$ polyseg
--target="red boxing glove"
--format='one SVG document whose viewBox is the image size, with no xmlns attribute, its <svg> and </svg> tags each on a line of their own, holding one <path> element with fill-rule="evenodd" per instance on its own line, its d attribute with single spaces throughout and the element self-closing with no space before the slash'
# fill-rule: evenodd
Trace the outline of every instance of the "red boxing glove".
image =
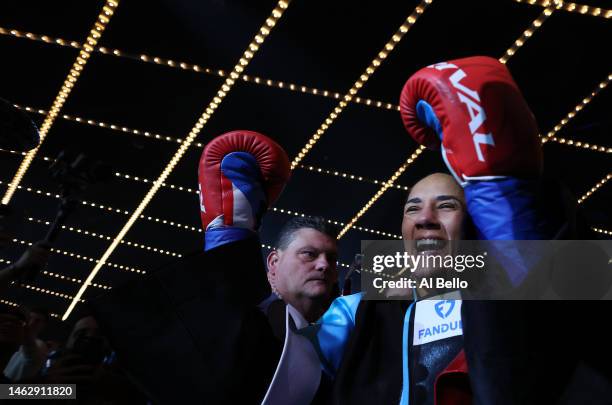
<svg viewBox="0 0 612 405">
<path fill-rule="evenodd" d="M 242 228 L 254 231 L 259 227 L 261 219 L 268 207 L 276 201 L 290 176 L 290 165 L 286 153 L 276 142 L 261 134 L 250 131 L 238 130 L 217 137 L 208 143 L 202 154 L 199 165 L 199 177 L 201 216 L 203 226 L 206 231 L 225 228 Z"/>
<path fill-rule="evenodd" d="M 536 121 L 521 93 L 506 67 L 497 60 L 489 57 L 471 57 L 432 65 L 418 71 L 406 83 L 400 96 L 400 109 L 403 122 L 410 135 L 419 143 L 433 149 L 441 148 L 444 161 L 459 183 L 465 186 L 470 181 L 488 180 L 510 177 L 527 179 L 536 177 L 541 173 L 542 154 Z"/>
</svg>

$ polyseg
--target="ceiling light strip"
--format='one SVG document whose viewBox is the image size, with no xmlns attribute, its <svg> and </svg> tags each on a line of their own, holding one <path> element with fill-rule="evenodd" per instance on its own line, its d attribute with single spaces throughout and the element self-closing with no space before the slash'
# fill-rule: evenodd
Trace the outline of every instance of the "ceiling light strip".
<svg viewBox="0 0 612 405">
<path fill-rule="evenodd" d="M 141 248 L 148 251 L 154 251 L 172 256 L 182 257 L 179 253 L 171 252 L 145 245 L 122 240 L 120 243 Z M 107 240 L 112 240 L 111 237 L 97 233 L 69 226 L 62 225 L 62 228 L 74 232 L 92 236 Z M 354 226 L 356 230 L 392 238 L 401 239 L 400 235 L 390 233 L 365 227 Z M 163 220 L 158 218 L 141 216 L 141 218 L 156 222 L 174 226 L 178 226 L 202 233 L 201 228 L 190 227 L 186 225 L 181 225 L 171 221 Z M 274 212 L 304 217 L 309 215 L 296 211 L 281 208 L 271 207 L 270 210 Z M 95 207 L 100 207 L 106 211 L 113 210 L 119 213 L 125 213 L 120 210 L 110 207 L 84 201 L 82 205 L 89 205 Z M 28 221 L 41 224 L 50 225 L 49 221 L 45 221 L 28 217 Z M 345 226 L 343 222 L 329 219 L 325 219 L 328 223 L 340 226 Z M 27 191 L 34 192 L 37 194 L 45 194 L 51 196 L 53 194 L 43 192 L 39 190 L 32 191 L 33 189 L 27 188 Z M 193 193 L 197 194 L 198 190 L 193 190 L 183 187 L 182 191 Z M 66 252 L 70 257 L 73 253 Z M 94 261 L 94 259 L 89 258 L 89 261 Z M 59 194 L 54 196 L 60 198 Z M 182 187 L 176 187 L 178 190 Z M 1 180 L 0 184 L 4 184 Z M 23 188 L 20 185 L 19 189 Z"/>
<path fill-rule="evenodd" d="M 77 122 L 91 125 L 111 128 L 116 131 L 139 135 L 143 135 L 152 138 L 180 143 L 182 139 L 162 135 L 125 127 L 121 127 L 113 124 L 99 123 L 92 120 L 88 120 L 77 117 L 69 117 Z M 343 172 L 336 170 L 325 169 L 309 165 L 304 165 L 300 164 L 296 168 L 315 172 L 328 175 L 331 175 L 357 181 L 375 184 L 383 184 L 384 182 L 380 180 L 364 178 L 364 177 Z M 114 176 L 137 180 L 134 175 L 123 174 L 116 172 Z M 2 149 L 0 147 L 0 151 L 21 155 L 25 155 L 25 152 Z M 402 190 L 407 191 L 409 187 L 400 185 L 395 185 L 392 187 Z M 16 105 L 14 105 L 27 111 L 37 111 L 30 107 L 23 107 Z M 40 158 L 50 162 L 55 160 L 48 157 L 37 156 L 36 158 Z M 198 148 L 206 146 L 201 143 L 195 143 L 191 145 Z M 178 186 L 168 185 L 165 183 L 161 186 L 173 188 L 178 188 Z M 154 181 L 146 179 L 145 183 L 151 183 Z M 66 114 L 64 117 L 68 117 Z"/>
<path fill-rule="evenodd" d="M 204 67 L 194 64 L 143 54 L 131 54 L 118 49 L 114 49 L 106 47 L 95 47 L 94 51 L 107 55 L 134 60 L 147 63 L 165 66 L 181 70 L 188 71 L 225 78 L 230 74 L 226 70 Z M 315 88 L 293 83 L 280 81 L 242 74 L 238 78 L 240 81 L 273 88 L 278 88 L 298 93 L 310 94 L 328 98 L 340 99 L 345 96 L 339 93 L 323 89 Z M 20 38 L 24 38 L 40 42 L 79 49 L 81 49 L 81 44 L 75 41 L 71 41 L 46 35 L 40 35 L 29 32 L 0 27 L 0 34 Z M 351 102 L 382 109 L 399 111 L 399 106 L 391 103 L 386 103 L 378 100 L 356 97 Z"/>
<path fill-rule="evenodd" d="M 56 278 L 69 281 L 73 283 L 80 284 L 84 281 L 81 280 L 76 278 L 69 277 L 64 275 L 58 274 L 44 270 L 41 273 L 47 276 Z M 106 290 L 108 290 L 112 289 L 112 287 L 102 284 L 92 283 L 91 285 L 94 287 Z"/>
<path fill-rule="evenodd" d="M 612 9 L 605 9 L 598 7 L 596 7 L 564 1 L 563 4 L 562 9 L 569 12 L 578 13 L 584 15 L 588 14 L 592 16 L 601 17 L 608 19 L 612 18 Z"/>
<path fill-rule="evenodd" d="M 103 128 L 132 135 L 136 135 L 143 136 L 148 138 L 167 141 L 173 143 L 181 143 L 183 139 L 168 136 L 144 130 L 135 129 L 120 125 L 85 118 L 73 115 L 63 114 L 62 113 L 61 118 L 67 120 L 96 127 Z M 36 109 L 32 107 L 12 104 L 17 108 L 30 112 L 42 115 L 46 114 L 46 111 L 41 109 Z M 204 144 L 195 142 L 191 146 L 200 148 L 204 146 Z"/>
<path fill-rule="evenodd" d="M 168 184 L 164 183 L 163 185 L 169 188 L 177 190 L 195 194 L 199 194 L 199 191 L 191 188 L 180 186 L 176 186 L 172 184 Z M 290 215 L 303 216 L 301 217 L 309 216 L 309 215 L 295 211 L 275 207 L 271 207 L 270 210 L 274 212 L 286 213 Z M 144 178 L 136 177 L 116 172 L 115 175 L 120 178 L 122 178 L 148 183 L 152 183 L 152 181 Z M 372 229 L 360 227 L 356 227 L 356 229 L 375 234 L 393 237 L 397 237 L 397 235 L 392 234 Z M 326 219 L 327 222 L 341 226 L 345 225 L 344 223 L 333 220 Z M 348 178 L 348 176 L 342 176 L 337 172 L 335 172 L 337 176 Z M 407 186 L 404 190 L 408 190 Z M 397 186 L 400 187 L 405 187 L 403 186 Z"/>
<path fill-rule="evenodd" d="M 604 80 L 600 82 L 594 90 L 586 97 L 581 100 L 560 122 L 542 138 L 542 143 L 545 143 L 558 132 L 579 112 L 587 105 L 593 100 L 593 98 L 606 88 L 612 79 L 612 73 L 610 73 Z"/>
<path fill-rule="evenodd" d="M 378 235 L 392 238 L 397 239 L 402 239 L 401 235 L 394 234 L 359 226 L 352 226 L 357 230 Z M 293 216 L 306 217 L 312 217 L 313 215 L 306 214 L 296 211 L 275 207 L 271 207 L 270 211 L 289 215 Z M 323 218 L 327 223 L 333 224 L 339 226 L 345 226 L 344 222 Z"/>
<path fill-rule="evenodd" d="M 358 226 L 353 224 L 352 228 L 356 230 L 368 233 L 370 233 L 394 239 L 402 239 L 402 236 L 398 234 L 394 234 L 365 227 Z"/>
<path fill-rule="evenodd" d="M 351 180 L 379 185 L 386 184 L 382 180 L 368 179 L 361 176 L 355 175 L 334 170 L 325 169 L 313 166 L 300 165 L 295 169 L 302 169 L 322 174 L 339 177 Z M 574 140 L 557 137 L 552 137 L 547 140 L 562 144 L 593 151 L 605 153 L 612 153 L 612 147 L 608 147 Z M 118 172 L 114 172 L 115 176 L 121 179 L 127 179 L 150 184 L 154 181 L 143 177 L 130 175 Z M 142 218 L 166 224 L 170 223 L 174 226 L 187 229 L 198 232 L 202 232 L 200 228 L 179 224 L 174 225 L 171 221 L 148 217 L 142 217 Z M 191 193 L 198 194 L 198 190 L 187 187 L 164 183 L 161 186 Z M 124 211 L 84 201 L 83 205 L 99 206 L 102 209 L 113 210 L 119 213 L 129 214 L 129 211 Z M 393 184 L 392 187 L 403 191 L 408 191 L 409 187 L 401 185 Z M 24 155 L 24 152 L 0 149 L 0 151 L 13 154 Z M 43 159 L 49 162 L 54 159 L 38 155 L 36 159 Z M 56 193 L 55 198 L 61 198 Z M 44 192 L 37 191 L 40 195 Z M 44 194 L 51 196 L 51 193 Z M 172 255 L 169 251 L 167 254 Z"/>
<path fill-rule="evenodd" d="M 122 127 L 117 125 L 98 122 L 77 117 L 69 117 L 71 119 L 80 123 L 86 123 L 90 125 L 106 127 L 117 131 L 142 135 L 152 138 L 166 140 L 172 142 L 180 142 L 183 140 L 144 131 Z M 295 169 L 303 169 L 323 174 L 336 176 L 352 180 L 380 185 L 386 183 L 380 180 L 363 178 L 362 176 L 354 175 L 334 170 L 325 169 L 313 166 L 309 166 L 300 164 Z M 584 142 L 571 140 L 552 136 L 546 140 L 551 141 L 567 145 L 598 152 L 608 153 L 612 153 L 612 147 L 608 147 Z M 133 176 L 116 172 L 114 176 L 137 180 L 137 176 Z M 393 184 L 393 188 L 406 191 L 410 188 L 406 186 Z M 26 152 L 13 151 L 0 149 L 2 151 L 25 156 Z M 170 185 L 163 182 L 162 186 L 180 190 L 180 186 Z M 16 105 L 16 107 L 35 112 L 36 110 L 30 107 L 21 107 Z M 193 143 L 196 147 L 200 148 L 204 146 L 202 143 Z M 146 183 L 152 183 L 152 180 L 141 178 Z M 41 157 L 46 161 L 53 161 L 47 157 Z M 194 190 L 197 194 L 197 190 L 191 189 L 184 187 L 188 190 Z M 576 114 L 568 114 L 573 117 Z"/>
<path fill-rule="evenodd" d="M 601 233 L 610 236 L 612 236 L 612 231 L 601 228 L 595 227 L 591 227 L 592 230 L 598 233 Z"/>
<path fill-rule="evenodd" d="M 46 276 L 71 281 L 74 283 L 82 283 L 82 280 L 77 279 L 47 271 L 48 270 L 44 270 L 39 273 Z M 92 286 L 103 289 L 108 290 L 113 288 L 107 285 L 92 283 Z M 11 261 L 3 258 L 0 258 L 0 263 L 11 264 Z"/>
<path fill-rule="evenodd" d="M 52 125 L 69 95 L 72 90 L 96 45 L 112 16 L 118 4 L 119 0 L 107 0 L 101 11 L 80 52 L 52 105 L 50 110 L 39 130 L 40 140 L 39 145 L 34 149 L 27 153 L 19 167 L 14 177 L 1 202 L 3 204 L 8 204 L 31 163 L 38 150 L 44 141 Z"/>
<path fill-rule="evenodd" d="M 309 215 L 295 211 L 280 208 L 276 207 L 271 207 L 270 210 L 274 212 L 286 213 L 286 214 L 299 216 L 304 217 L 309 216 Z M 170 184 L 163 183 L 165 186 L 170 188 L 195 194 L 199 194 L 198 190 L 188 188 L 188 187 L 177 186 Z M 392 234 L 381 231 L 360 227 L 356 227 L 356 229 L 375 234 L 393 237 L 397 237 L 397 235 Z M 122 177 L 128 179 L 145 182 L 146 183 L 153 182 L 147 179 L 140 178 L 118 173 L 114 173 L 119 177 Z M 325 219 L 328 222 L 336 225 L 343 226 L 346 224 L 335 220 Z M 343 176 L 347 178 L 349 177 Z M 408 188 L 404 189 L 407 190 Z"/>
<path fill-rule="evenodd" d="M 361 182 L 374 184 L 379 185 L 386 183 L 380 180 L 365 178 L 361 176 L 350 174 L 335 170 L 324 169 L 322 168 L 309 165 L 303 165 L 301 164 L 296 167 L 296 169 L 302 169 L 314 172 L 323 174 Z M 410 189 L 406 186 L 394 184 L 392 187 L 403 191 L 407 191 Z"/>
<path fill-rule="evenodd" d="M 182 257 L 179 253 L 152 247 L 143 244 L 139 244 L 127 241 L 121 241 L 120 243 L 140 248 L 149 251 L 153 251 L 171 256 Z M 199 233 L 203 232 L 200 228 L 192 227 L 175 223 L 170 221 L 152 217 L 148 217 L 142 216 L 141 218 L 148 220 L 191 230 Z M 112 237 L 77 228 L 62 226 L 63 229 L 96 237 L 111 241 Z M 401 239 L 400 235 L 388 233 L 381 231 L 364 227 L 353 225 L 356 230 L 394 238 Z M 300 212 L 276 207 L 272 207 L 270 211 L 305 217 L 309 215 Z M 100 207 L 104 210 L 113 210 L 119 213 L 128 214 L 118 209 L 84 201 L 83 205 L 95 207 Z M 167 185 L 169 187 L 177 189 L 181 189 L 186 192 L 197 194 L 197 190 L 190 189 L 186 187 Z M 341 226 L 345 226 L 344 222 L 326 219 L 327 222 Z M 32 218 L 27 218 L 28 220 L 39 223 L 49 224 L 49 221 L 44 221 Z M 28 188 L 27 191 L 35 192 L 38 194 L 45 194 L 52 197 L 52 193 L 46 193 Z M 139 178 L 139 181 L 145 181 L 146 179 Z M 60 198 L 59 194 L 54 196 Z"/>
<path fill-rule="evenodd" d="M 214 69 L 201 67 L 196 64 L 190 64 L 183 62 L 177 62 L 171 59 L 165 59 L 160 57 L 150 56 L 145 54 L 135 55 L 131 55 L 118 50 L 111 50 L 100 47 L 99 51 L 106 54 L 111 54 L 158 65 L 162 65 L 185 70 L 212 75 L 224 78 L 228 76 L 228 72 L 220 69 Z M 335 99 L 341 99 L 345 96 L 340 93 L 293 83 L 268 79 L 257 76 L 243 74 L 237 79 L 244 82 L 270 87 L 282 89 L 298 93 L 310 94 Z M 388 110 L 399 110 L 399 106 L 391 103 L 366 98 L 356 97 L 351 102 Z"/>
<path fill-rule="evenodd" d="M 127 133 L 126 134 L 143 136 L 148 138 L 167 141 L 173 143 L 181 143 L 184 139 L 163 135 L 156 133 L 137 129 L 129 128 L 124 126 L 83 118 L 78 116 L 63 114 L 62 118 L 83 124 L 98 127 L 110 129 L 117 132 Z M 321 173 L 338 175 L 338 176 L 361 181 L 371 182 L 375 184 L 381 184 L 382 182 L 378 180 L 372 180 L 364 179 L 363 177 L 340 172 L 317 168 L 312 166 L 299 165 L 295 168 L 300 168 Z M 15 107 L 30 112 L 44 114 L 45 110 L 40 110 L 27 106 L 22 106 L 14 104 Z M 199 142 L 194 142 L 191 146 L 200 149 L 206 145 Z M 27 152 L 20 152 L 4 150 L 13 153 L 25 155 Z M 396 186 L 400 189 L 408 189 L 404 186 Z M 48 161 L 53 161 L 46 156 L 44 159 Z"/>
<path fill-rule="evenodd" d="M 183 224 L 173 221 L 150 216 L 141 215 L 140 218 L 153 222 L 159 223 L 199 233 L 203 233 L 201 228 Z M 129 215 L 130 211 L 123 210 L 84 200 L 77 200 L 78 203 L 84 206 L 93 207 L 109 212 L 113 212 L 125 215 Z M 19 185 L 17 189 L 35 194 L 49 196 L 57 199 L 61 199 L 60 195 L 29 187 Z M 0 180 L 0 185 L 5 184 L 11 184 L 1 181 Z"/>
<path fill-rule="evenodd" d="M 546 138 L 548 143 L 548 141 L 556 142 L 562 144 L 593 151 L 601 152 L 606 153 L 612 153 L 612 147 L 603 146 L 599 145 L 592 144 L 587 142 L 575 141 L 571 139 L 567 139 L 553 136 L 554 137 Z"/>
<path fill-rule="evenodd" d="M 11 301 L 3 300 L 5 299 L 0 299 L 0 303 L 2 303 L 9 306 L 15 307 L 19 307 L 21 306 Z"/>
<path fill-rule="evenodd" d="M 393 50 L 426 9 L 433 0 L 422 0 L 399 28 L 392 36 L 390 40 L 388 41 L 355 83 L 351 87 L 348 92 L 328 116 L 291 163 L 291 170 L 295 169 L 312 148 L 324 134 L 329 127 L 342 112 L 349 102 L 351 102 L 358 92 L 366 83 L 376 70 Z"/>
<path fill-rule="evenodd" d="M 4 304 L 8 306 L 16 307 L 17 308 L 22 307 L 18 304 L 14 303 L 14 302 L 3 299 L 0 299 L 0 303 Z M 59 315 L 56 313 L 50 313 L 50 316 L 57 318 L 59 318 Z"/>
<path fill-rule="evenodd" d="M 19 308 L 21 306 L 11 301 L 6 300 L 2 299 L 0 299 L 0 303 L 4 304 L 8 306 Z"/>
<path fill-rule="evenodd" d="M 386 183 L 380 180 L 364 178 L 364 177 L 343 172 L 336 170 L 331 170 L 313 166 L 300 165 L 295 169 L 302 169 L 322 174 L 343 178 L 350 180 L 380 185 Z M 585 142 L 557 137 L 552 137 L 547 140 L 562 144 L 593 151 L 605 153 L 612 153 L 612 147 L 608 147 Z M 115 176 L 121 179 L 127 179 L 142 182 L 148 184 L 153 183 L 153 180 L 138 176 L 115 172 Z M 168 188 L 191 193 L 198 194 L 198 190 L 187 187 L 174 185 L 174 184 L 163 183 L 162 186 Z M 392 187 L 403 191 L 408 191 L 409 187 L 401 185 L 393 184 Z M 24 152 L 0 149 L 3 152 L 19 155 L 24 155 Z M 191 227 L 184 225 L 179 225 L 178 228 L 186 228 L 200 232 L 200 228 Z M 38 155 L 36 159 L 43 159 L 49 163 L 54 159 Z M 123 211 L 117 210 L 117 212 L 128 214 L 128 211 Z M 156 222 L 163 222 L 163 220 L 156 219 Z M 97 204 L 91 203 L 93 207 Z M 103 210 L 106 207 L 101 206 Z M 90 204 L 85 202 L 84 205 Z M 173 253 L 166 253 L 171 255 Z"/>
<path fill-rule="evenodd" d="M 558 5 L 557 7 L 563 10 L 574 13 L 599 17 L 608 19 L 612 18 L 612 10 L 603 8 L 563 1 L 543 0 L 513 0 L 519 3 L 523 3 L 545 7 L 549 7 L 554 5 Z"/>
<path fill-rule="evenodd" d="M 52 247 L 50 250 L 53 253 L 57 253 L 66 256 L 74 258 L 80 260 L 94 263 L 98 263 L 99 261 L 90 257 L 76 253 Z M 141 270 L 133 267 L 121 265 L 109 262 L 105 263 L 110 267 L 122 270 L 127 271 L 133 272 L 141 274 L 146 274 L 146 271 Z M 13 238 L 12 241 L 23 245 L 31 246 L 34 244 L 31 242 L 15 238 Z M 91 285 L 92 283 L 89 279 L 88 283 Z"/>
<path fill-rule="evenodd" d="M 367 272 L 380 276 L 390 278 L 394 278 L 394 276 L 383 273 L 379 273 L 362 268 L 360 271 Z M 351 265 L 338 261 L 335 263 L 340 267 L 349 268 L 353 267 Z M 262 244 L 262 248 L 269 250 L 276 250 L 277 248 L 273 246 L 264 244 Z"/>
<path fill-rule="evenodd" d="M 152 183 L 154 182 L 148 179 L 116 172 L 115 175 L 119 178 L 123 178 L 140 182 L 148 183 Z M 163 186 L 168 187 L 168 188 L 195 194 L 199 194 L 199 191 L 191 188 L 164 183 Z M 309 215 L 295 211 L 275 207 L 271 207 L 270 211 L 277 212 L 304 217 Z M 400 236 L 380 231 L 362 227 L 355 227 L 359 230 L 379 235 L 388 236 L 395 238 Z M 344 227 L 344 223 L 334 220 L 326 219 L 327 222 Z M 198 232 L 201 232 L 201 228 L 197 228 Z M 105 238 L 111 240 L 110 236 Z M 404 190 L 408 190 L 407 186 Z"/>
<path fill-rule="evenodd" d="M 354 227 L 355 224 L 376 201 L 386 192 L 403 173 L 418 157 L 425 149 L 425 147 L 421 145 L 413 153 L 394 173 L 391 177 L 376 193 L 358 212 L 344 228 L 339 232 L 338 239 L 340 239 L 350 228 Z"/>
<path fill-rule="evenodd" d="M 141 215 L 144 210 L 173 170 L 184 154 L 221 103 L 250 62 L 254 55 L 288 7 L 290 0 L 280 0 L 245 51 L 217 93 L 179 148 L 153 185 L 110 245 L 86 279 L 86 283 L 82 285 L 74 299 L 63 315 L 63 319 L 67 318 L 74 308 L 78 300 L 88 288 L 87 283 L 90 283 L 105 263 L 135 222 Z"/>
<path fill-rule="evenodd" d="M 70 295 L 38 287 L 23 283 L 18 283 L 20 284 L 14 284 L 14 285 L 34 291 L 66 299 L 66 300 L 70 300 L 74 299 L 74 297 Z M 84 300 L 80 299 L 78 300 L 81 302 L 85 302 Z"/>
<path fill-rule="evenodd" d="M 607 182 L 611 179 L 612 179 L 612 173 L 610 173 L 600 181 L 582 196 L 577 200 L 578 204 L 581 204 L 588 198 L 596 191 L 600 188 Z"/>
<path fill-rule="evenodd" d="M 126 174 L 118 172 L 114 172 L 115 176 L 120 179 L 124 179 L 131 180 L 148 184 L 153 184 L 154 181 L 143 177 Z M 189 192 L 187 193 L 199 194 L 198 190 L 187 187 L 175 185 L 174 184 L 162 183 L 162 187 L 164 187 L 175 190 Z"/>
<path fill-rule="evenodd" d="M 547 19 L 553 13 L 554 9 L 553 7 L 548 7 L 541 13 L 521 35 L 511 46 L 511 47 L 506 50 L 504 54 L 499 60 L 502 64 L 506 64 L 509 59 L 516 53 L 518 49 L 522 47 L 525 43 L 542 25 Z"/>
<path fill-rule="evenodd" d="M 144 250 L 157 253 L 179 258 L 183 256 L 178 253 L 142 244 L 134 242 L 121 240 L 121 244 L 125 244 L 125 245 L 138 248 Z M 70 226 L 62 225 L 61 228 L 67 230 L 71 232 L 90 236 L 104 240 L 112 240 L 112 237 L 103 234 L 90 231 Z M 33 218 L 31 217 L 26 218 L 28 221 L 49 226 L 52 222 Z"/>
<path fill-rule="evenodd" d="M 344 228 L 340 231 L 338 238 L 341 238 L 357 221 L 394 183 L 401 173 L 403 173 L 410 164 L 414 162 L 420 153 L 425 149 L 422 145 L 416 150 L 417 156 L 413 155 L 405 162 L 400 167 L 392 176 L 377 192 Z M 521 47 L 525 42 L 520 43 L 519 40 L 525 36 L 530 37 L 536 29 L 540 28 L 544 21 L 553 12 L 549 13 L 546 9 L 539 17 L 535 19 L 526 31 L 519 38 L 509 50 L 513 49 L 512 47 L 517 45 L 518 41 Z M 591 97 L 584 99 L 580 107 L 577 106 L 575 110 L 578 111 L 585 105 L 600 91 L 605 88 L 612 77 L 610 74 L 606 81 L 599 84 L 598 89 L 591 93 Z M 512 51 L 509 55 L 507 50 L 504 55 L 498 59 L 500 62 L 505 64 L 516 51 Z M 549 137 L 552 137 L 562 126 L 557 125 L 552 135 L 549 131 Z M 566 118 L 563 126 L 570 120 Z M 572 114 L 570 118 L 575 115 L 572 111 L 568 116 Z M 546 142 L 545 137 L 541 142 Z"/>
</svg>

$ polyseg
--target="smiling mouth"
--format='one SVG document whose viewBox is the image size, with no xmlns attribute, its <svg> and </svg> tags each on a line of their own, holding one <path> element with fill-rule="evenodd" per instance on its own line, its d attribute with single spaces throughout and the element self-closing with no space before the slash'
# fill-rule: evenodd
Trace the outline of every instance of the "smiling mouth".
<svg viewBox="0 0 612 405">
<path fill-rule="evenodd" d="M 423 239 L 415 240 L 415 248 L 418 253 L 429 251 L 438 251 L 444 249 L 447 245 L 448 241 L 441 239 L 425 238 L 427 239 Z"/>
</svg>

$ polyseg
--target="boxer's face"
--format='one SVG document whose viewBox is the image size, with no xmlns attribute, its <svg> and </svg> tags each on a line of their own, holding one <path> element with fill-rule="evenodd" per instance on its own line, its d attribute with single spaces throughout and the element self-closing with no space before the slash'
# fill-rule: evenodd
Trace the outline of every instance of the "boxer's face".
<svg viewBox="0 0 612 405">
<path fill-rule="evenodd" d="M 465 215 L 465 206 L 463 190 L 450 175 L 436 173 L 422 179 L 412 188 L 405 204 L 402 226 L 402 234 L 404 241 L 413 240 L 415 245 L 407 249 L 418 252 L 440 252 L 448 245 L 445 241 L 462 239 L 462 226 Z"/>
<path fill-rule="evenodd" d="M 268 256 L 268 277 L 271 284 L 282 296 L 286 302 L 290 302 L 294 299 L 318 299 L 331 297 L 332 288 L 337 280 L 336 262 L 337 258 L 337 247 L 336 240 L 325 234 L 310 228 L 302 228 L 294 233 L 293 239 L 286 249 L 274 251 Z"/>
</svg>

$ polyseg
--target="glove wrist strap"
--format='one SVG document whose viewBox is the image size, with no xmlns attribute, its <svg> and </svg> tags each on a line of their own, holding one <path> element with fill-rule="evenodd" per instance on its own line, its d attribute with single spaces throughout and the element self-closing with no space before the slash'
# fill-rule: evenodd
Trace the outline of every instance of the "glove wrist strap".
<svg viewBox="0 0 612 405">
<path fill-rule="evenodd" d="M 230 243 L 236 242 L 242 240 L 252 237 L 257 233 L 250 229 L 234 227 L 218 227 L 205 231 L 205 251 Z"/>
</svg>

